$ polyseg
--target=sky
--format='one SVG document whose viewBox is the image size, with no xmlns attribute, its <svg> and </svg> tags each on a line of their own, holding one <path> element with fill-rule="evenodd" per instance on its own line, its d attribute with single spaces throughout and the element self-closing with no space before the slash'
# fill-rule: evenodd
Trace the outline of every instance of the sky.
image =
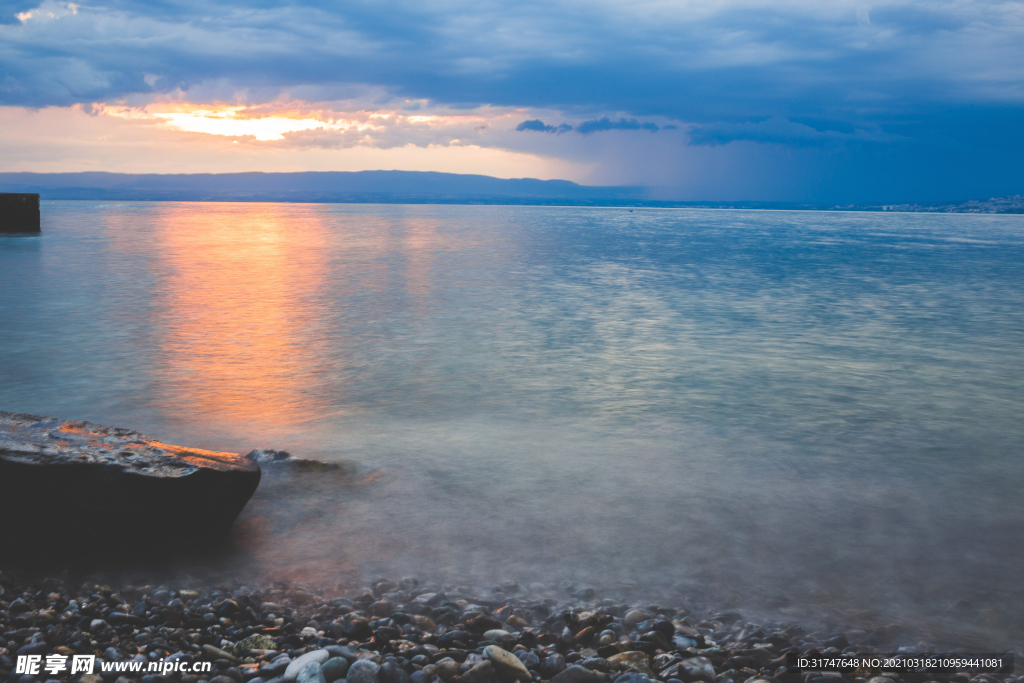
<svg viewBox="0 0 1024 683">
<path fill-rule="evenodd" d="M 501 177 L 563 178 L 587 184 L 648 186 L 656 199 L 859 203 L 950 201 L 1024 193 L 1024 1 L 726 0 L 556 0 L 509 2 L 454 0 L 293 1 L 103 0 L 75 3 L 50 0 L 0 0 L 0 171 L 97 171 L 159 173 L 395 169 L 479 173 Z"/>
</svg>

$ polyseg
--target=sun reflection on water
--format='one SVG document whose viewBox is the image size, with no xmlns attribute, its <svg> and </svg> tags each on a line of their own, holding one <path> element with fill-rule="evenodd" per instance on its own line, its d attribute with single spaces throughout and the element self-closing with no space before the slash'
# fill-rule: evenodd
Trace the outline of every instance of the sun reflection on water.
<svg viewBox="0 0 1024 683">
<path fill-rule="evenodd" d="M 240 211 L 235 208 L 196 212 L 193 206 L 161 205 L 152 236 L 162 261 L 151 307 L 156 355 L 154 367 L 157 400 L 163 410 L 180 414 L 183 419 L 242 424 L 258 422 L 296 423 L 323 399 L 317 390 L 320 379 L 316 350 L 323 322 L 317 319 L 311 301 L 317 298 L 325 270 L 319 254 L 327 233 L 314 211 L 305 212 L 298 226 L 294 207 L 252 203 Z M 293 233 L 301 227 L 302 237 L 296 240 Z"/>
</svg>

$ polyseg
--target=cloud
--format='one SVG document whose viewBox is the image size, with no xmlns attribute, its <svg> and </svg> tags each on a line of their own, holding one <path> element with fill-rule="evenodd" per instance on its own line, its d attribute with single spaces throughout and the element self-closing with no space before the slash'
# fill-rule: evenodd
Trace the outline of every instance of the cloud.
<svg viewBox="0 0 1024 683">
<path fill-rule="evenodd" d="M 517 126 L 515 130 L 519 132 L 541 132 L 562 134 L 574 130 L 579 133 L 586 135 L 596 132 L 615 130 L 645 130 L 653 132 L 659 131 L 660 127 L 656 124 L 648 122 L 641 123 L 634 119 L 621 118 L 617 121 L 613 121 L 606 116 L 598 120 L 589 120 L 574 126 L 563 122 L 557 126 L 549 125 L 538 119 L 524 121 Z M 665 129 L 677 129 L 674 124 L 666 124 Z"/>
<path fill-rule="evenodd" d="M 1024 52 L 1020 49 L 1024 18 L 1016 3 L 1000 1 L 916 3 L 839 0 L 834 3 L 693 0 L 679 3 L 639 0 L 626 4 L 594 0 L 583 13 L 575 1 L 500 3 L 382 1 L 378 3 L 334 3 L 306 0 L 149 3 L 133 0 L 115 0 L 62 15 L 54 9 L 71 5 L 48 0 L 41 5 L 6 2 L 0 31 L 1 99 L 6 104 L 37 106 L 130 97 L 138 93 L 188 91 L 209 82 L 224 82 L 271 99 L 299 87 L 344 88 L 357 84 L 384 88 L 394 96 L 470 106 L 485 104 L 594 112 L 622 111 L 633 117 L 656 115 L 699 121 L 725 116 L 822 115 L 838 109 L 848 116 L 879 105 L 907 108 L 927 101 L 1001 98 L 1020 102 Z"/>
<path fill-rule="evenodd" d="M 500 177 L 572 178 L 585 176 L 588 164 L 563 160 L 527 151 L 518 151 L 478 144 L 471 138 L 456 144 L 427 142 L 425 135 L 418 138 L 418 143 L 402 142 L 401 125 L 394 127 L 390 140 L 381 145 L 368 144 L 344 131 L 320 130 L 322 145 L 301 137 L 319 134 L 313 130 L 286 132 L 282 139 L 258 140 L 254 135 L 236 136 L 190 131 L 168 125 L 167 121 L 140 110 L 112 115 L 105 107 L 48 107 L 33 111 L 18 107 L 0 107 L 0 131 L 18 131 L 18 135 L 0 135 L 0 158 L 3 171 L 65 172 L 92 171 L 139 173 L 169 173 L 321 170 L 326 171 L 378 169 L 427 170 L 490 175 Z"/>
<path fill-rule="evenodd" d="M 883 178 L 891 165 L 899 183 L 949 187 L 1002 186 L 1017 182 L 1024 145 L 1002 122 L 1024 118 L 1024 13 L 1016 0 L 838 0 L 828 3 L 805 0 L 555 0 L 494 3 L 463 0 L 330 2 L 326 0 L 106 1 L 100 4 L 29 0 L 0 0 L 0 105 L 37 109 L 95 103 L 141 109 L 170 100 L 211 107 L 245 106 L 216 125 L 239 132 L 253 126 L 240 118 L 284 116 L 268 140 L 242 136 L 237 146 L 333 150 L 361 147 L 437 149 L 469 144 L 585 161 L 645 173 L 643 164 L 630 162 L 635 149 L 654 149 L 699 163 L 743 164 L 730 156 L 742 149 L 753 169 L 767 159 L 829 192 L 820 169 L 835 163 Z M 147 122 L 162 129 L 212 124 L 191 114 Z M 346 123 L 385 111 L 397 112 L 388 122 L 361 129 Z M 935 159 L 970 159 L 980 148 L 987 165 L 936 165 Z M 286 115 L 270 111 L 283 102 L 303 102 L 304 112 Z M 663 174 L 686 184 L 696 171 L 674 166 Z M 795 169 L 778 148 L 795 153 L 806 165 Z M 413 113 L 442 118 L 412 120 Z M 728 183 L 732 175 L 707 173 Z"/>
<path fill-rule="evenodd" d="M 655 124 L 647 122 L 641 123 L 634 119 L 628 120 L 622 117 L 617 121 L 611 121 L 607 116 L 598 120 L 592 120 L 586 121 L 576 127 L 577 131 L 583 134 L 589 134 L 595 132 L 614 130 L 647 130 L 653 132 L 659 131 L 659 127 Z"/>
<path fill-rule="evenodd" d="M 17 15 L 22 14 L 36 8 L 39 4 L 39 0 L 0 0 L 0 24 L 17 24 L 21 21 Z"/>
<path fill-rule="evenodd" d="M 538 119 L 523 121 L 514 129 L 519 132 L 528 131 L 554 133 L 560 134 L 571 131 L 573 128 L 572 126 L 564 123 L 557 126 L 547 125 Z"/>
<path fill-rule="evenodd" d="M 900 136 L 885 133 L 877 129 L 869 130 L 844 122 L 835 122 L 817 119 L 792 120 L 784 117 L 770 117 L 763 120 L 732 122 L 722 122 L 711 125 L 694 126 L 689 131 L 690 143 L 696 145 L 719 145 L 741 140 L 798 147 L 832 145 L 852 141 L 864 141 L 881 142 L 895 140 Z"/>
<path fill-rule="evenodd" d="M 940 31 L 954 31 L 962 29 L 967 25 L 967 19 L 962 16 L 948 10 L 944 11 L 909 4 L 905 5 L 894 5 L 872 8 L 869 14 L 870 22 L 875 25 L 896 28 L 906 33 L 915 34 L 928 34 Z"/>
</svg>

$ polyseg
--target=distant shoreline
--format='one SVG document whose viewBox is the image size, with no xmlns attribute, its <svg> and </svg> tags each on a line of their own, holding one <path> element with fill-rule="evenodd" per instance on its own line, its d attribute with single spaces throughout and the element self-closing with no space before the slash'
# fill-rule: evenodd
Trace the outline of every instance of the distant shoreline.
<svg viewBox="0 0 1024 683">
<path fill-rule="evenodd" d="M 355 205 L 462 206 L 496 206 L 569 208 L 676 209 L 701 209 L 751 211 L 780 211 L 898 213 L 1009 215 L 1024 215 L 1024 206 L 1002 209 L 974 208 L 978 204 L 987 204 L 988 202 L 966 202 L 954 205 L 895 205 L 873 206 L 843 205 L 810 205 L 762 202 L 676 202 L 646 201 L 638 202 L 590 201 L 526 200 L 505 197 L 489 198 L 453 198 L 431 197 L 344 199 L 307 199 L 252 197 L 203 198 L 183 197 L 68 197 L 42 193 L 41 202 L 54 201 L 168 202 L 220 203 L 344 204 Z"/>
<path fill-rule="evenodd" d="M 96 172 L 68 173 L 0 173 L 0 192 L 39 193 L 42 200 L 240 202 L 379 204 L 551 206 L 627 208 L 672 208 L 813 211 L 1024 214 L 1024 195 L 948 202 L 871 204 L 768 201 L 678 201 L 653 198 L 651 188 L 635 186 L 587 186 L 564 180 L 505 179 L 479 175 L 398 171 L 363 171 L 353 172 L 243 173 L 207 174 L 127 174 Z"/>
</svg>

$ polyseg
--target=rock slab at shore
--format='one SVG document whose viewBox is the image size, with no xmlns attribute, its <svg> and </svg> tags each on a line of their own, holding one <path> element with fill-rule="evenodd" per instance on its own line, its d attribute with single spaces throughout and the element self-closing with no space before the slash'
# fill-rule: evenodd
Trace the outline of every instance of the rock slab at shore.
<svg viewBox="0 0 1024 683">
<path fill-rule="evenodd" d="M 41 227 L 40 212 L 40 194 L 24 193 L 0 193 L 0 233 L 28 233 L 39 232 Z"/>
<path fill-rule="evenodd" d="M 257 463 L 239 454 L 203 450 L 164 444 L 132 430 L 84 422 L 0 411 L 0 516 L 19 522 L 13 527 L 21 544 L 4 544 L 6 552 L 65 555 L 71 549 L 103 550 L 132 547 L 154 551 L 158 545 L 183 541 L 199 547 L 221 539 L 257 488 L 262 474 Z"/>
</svg>

